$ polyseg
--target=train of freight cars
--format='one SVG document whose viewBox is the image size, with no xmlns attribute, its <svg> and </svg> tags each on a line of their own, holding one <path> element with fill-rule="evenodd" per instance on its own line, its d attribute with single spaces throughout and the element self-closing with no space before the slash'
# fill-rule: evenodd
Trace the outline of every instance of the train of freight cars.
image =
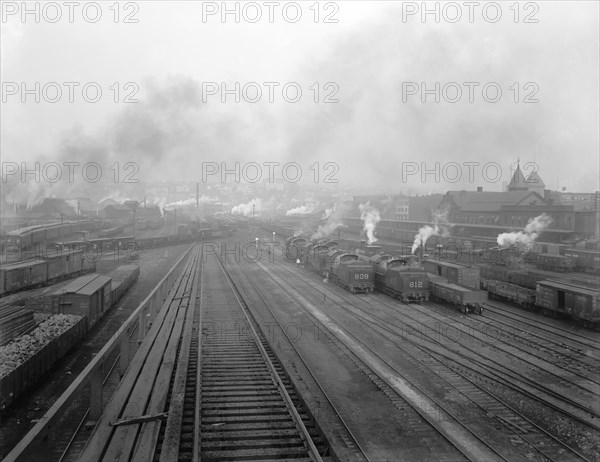
<svg viewBox="0 0 600 462">
<path fill-rule="evenodd" d="M 31 289 L 43 286 L 95 270 L 95 262 L 91 260 L 84 255 L 83 251 L 72 251 L 54 255 L 50 257 L 41 258 L 13 263 L 0 266 L 0 294 L 1 296 L 27 289 Z"/>
<path fill-rule="evenodd" d="M 130 253 L 134 253 L 141 250 L 180 244 L 212 238 L 212 231 L 204 229 L 194 229 L 185 234 L 135 239 L 131 236 L 124 236 L 108 238 L 93 239 L 85 241 L 73 241 L 54 243 L 43 249 L 32 253 L 33 258 L 6 264 L 0 266 L 0 295 L 6 295 L 23 290 L 28 290 L 43 286 L 95 270 L 95 264 L 102 255 L 108 252 L 122 252 L 124 258 Z"/>
<path fill-rule="evenodd" d="M 580 279 L 567 278 L 563 275 L 551 275 L 537 271 L 513 269 L 492 265 L 481 266 L 481 287 L 489 292 L 490 297 L 512 302 L 526 309 L 541 310 L 545 315 L 554 314 L 566 315 L 587 326 L 597 326 L 600 322 L 600 292 L 597 285 Z"/>
<path fill-rule="evenodd" d="M 106 275 L 94 274 L 85 275 L 59 286 L 46 289 L 43 294 L 29 298 L 25 302 L 25 307 L 29 310 L 44 312 L 54 314 L 74 314 L 82 317 L 81 324 L 83 328 L 78 328 L 77 335 L 66 332 L 49 343 L 38 353 L 41 357 L 35 355 L 19 365 L 0 380 L 0 409 L 4 408 L 20 396 L 29 391 L 43 376 L 60 356 L 74 347 L 77 343 L 123 296 L 139 277 L 140 269 L 138 265 L 123 265 Z"/>
<path fill-rule="evenodd" d="M 103 221 L 95 220 L 83 220 L 79 221 L 73 221 L 52 223 L 21 228 L 8 232 L 7 237 L 8 242 L 18 245 L 23 249 L 28 249 L 45 242 L 60 240 L 70 236 L 77 236 L 78 233 L 83 233 L 100 230 L 104 225 Z"/>
<path fill-rule="evenodd" d="M 302 262 L 308 269 L 312 270 L 354 293 L 366 293 L 377 290 L 406 303 L 428 301 L 430 298 L 456 306 L 463 313 L 482 313 L 484 304 L 487 299 L 487 292 L 479 290 L 478 271 L 476 275 L 466 274 L 472 269 L 450 264 L 453 268 L 441 270 L 431 267 L 424 268 L 417 265 L 415 256 L 393 256 L 381 253 L 381 247 L 367 246 L 352 252 L 338 248 L 337 242 L 329 239 L 324 239 L 315 242 L 305 237 L 289 238 L 286 244 L 286 256 L 289 260 Z"/>
</svg>

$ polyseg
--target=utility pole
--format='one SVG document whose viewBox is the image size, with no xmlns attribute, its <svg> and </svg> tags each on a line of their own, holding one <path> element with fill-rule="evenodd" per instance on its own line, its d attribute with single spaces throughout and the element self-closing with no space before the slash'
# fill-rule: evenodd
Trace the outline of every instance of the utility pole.
<svg viewBox="0 0 600 462">
<path fill-rule="evenodd" d="M 594 197 L 595 219 L 595 239 L 600 239 L 600 191 L 595 191 Z"/>
</svg>

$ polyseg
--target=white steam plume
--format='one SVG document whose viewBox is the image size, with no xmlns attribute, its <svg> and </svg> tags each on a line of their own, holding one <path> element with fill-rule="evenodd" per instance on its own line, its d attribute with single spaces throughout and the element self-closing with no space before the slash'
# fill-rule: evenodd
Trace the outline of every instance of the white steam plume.
<svg viewBox="0 0 600 462">
<path fill-rule="evenodd" d="M 433 227 L 429 225 L 426 225 L 420 228 L 414 239 L 411 252 L 414 254 L 421 244 L 424 246 L 427 240 L 432 236 L 438 236 L 440 235 L 444 237 L 448 235 L 449 231 L 445 224 L 447 221 L 448 209 L 442 210 L 434 210 L 432 214 L 433 216 Z"/>
<path fill-rule="evenodd" d="M 286 216 L 301 215 L 309 214 L 314 213 L 314 209 L 315 209 L 314 205 L 312 205 L 306 204 L 308 205 L 303 205 L 289 210 L 286 212 Z"/>
<path fill-rule="evenodd" d="M 370 201 L 365 204 L 360 204 L 359 209 L 361 212 L 361 219 L 363 222 L 363 231 L 365 231 L 367 235 L 368 243 L 370 245 L 377 241 L 377 239 L 374 234 L 374 231 L 378 222 L 381 220 L 380 216 L 379 211 L 370 205 Z"/>
<path fill-rule="evenodd" d="M 241 204 L 232 208 L 231 213 L 233 215 L 242 215 L 248 217 L 252 217 L 253 213 L 253 205 L 254 207 L 254 213 L 259 214 L 261 210 L 261 206 L 262 206 L 260 198 L 256 198 L 245 204 Z"/>
<path fill-rule="evenodd" d="M 528 244 L 534 242 L 542 231 L 546 229 L 553 221 L 551 217 L 544 213 L 530 220 L 523 231 L 507 233 L 502 233 L 498 235 L 497 240 L 498 245 L 502 248 L 510 247 L 518 243 L 521 244 Z"/>
<path fill-rule="evenodd" d="M 194 197 L 184 200 L 175 201 L 165 205 L 165 207 L 176 206 L 182 207 L 191 205 L 194 206 L 196 205 L 196 199 L 197 198 Z M 211 197 L 203 195 L 198 198 L 198 203 L 201 204 L 210 203 L 214 203 L 219 201 L 219 199 L 215 197 Z"/>
</svg>

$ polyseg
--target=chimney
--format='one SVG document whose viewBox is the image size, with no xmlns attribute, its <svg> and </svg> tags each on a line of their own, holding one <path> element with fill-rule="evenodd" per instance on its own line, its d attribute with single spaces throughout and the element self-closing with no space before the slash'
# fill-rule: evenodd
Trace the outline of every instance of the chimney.
<svg viewBox="0 0 600 462">
<path fill-rule="evenodd" d="M 196 185 L 196 207 L 199 208 L 199 182 L 197 182 Z"/>
<path fill-rule="evenodd" d="M 479 186 L 477 188 L 477 192 L 481 192 L 483 191 L 483 187 Z"/>
</svg>

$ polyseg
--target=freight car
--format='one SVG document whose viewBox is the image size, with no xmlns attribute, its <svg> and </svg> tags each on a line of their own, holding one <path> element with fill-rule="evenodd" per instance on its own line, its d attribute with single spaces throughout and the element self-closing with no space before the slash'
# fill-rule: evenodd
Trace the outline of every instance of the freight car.
<svg viewBox="0 0 600 462">
<path fill-rule="evenodd" d="M 85 275 L 56 287 L 45 289 L 43 293 L 35 297 L 30 298 L 25 301 L 26 307 L 34 311 L 56 314 L 75 314 L 87 318 L 87 329 L 91 328 L 111 307 L 115 305 L 118 301 L 139 277 L 140 270 L 138 265 L 125 265 L 119 267 L 107 275 L 103 275 L 94 273 Z"/>
<path fill-rule="evenodd" d="M 427 276 L 426 272 L 421 269 L 403 265 L 399 265 L 388 269 L 385 273 L 385 281 L 384 292 L 389 295 L 406 303 L 428 301 L 430 296 Z"/>
<path fill-rule="evenodd" d="M 458 307 L 462 313 L 467 314 L 471 312 L 481 315 L 483 311 L 483 305 L 487 300 L 487 292 L 460 286 L 451 282 L 447 282 L 446 278 L 429 274 L 428 277 L 429 290 L 431 299 L 448 303 Z"/>
<path fill-rule="evenodd" d="M 551 281 L 541 281 L 537 283 L 536 294 L 536 305 L 540 307 L 544 310 L 556 313 L 566 314 L 573 318 L 583 322 L 586 326 L 597 326 L 600 321 L 600 293 L 597 291 L 573 285 Z"/>
<path fill-rule="evenodd" d="M 478 267 L 468 266 L 437 260 L 426 260 L 424 264 L 425 271 L 434 275 L 441 276 L 448 279 L 451 282 L 474 289 L 480 289 L 480 270 Z"/>
<path fill-rule="evenodd" d="M 372 266 L 370 264 L 360 261 L 357 254 L 347 253 L 343 253 L 336 256 L 329 269 L 327 275 L 330 281 L 348 290 L 352 293 L 368 293 L 374 291 L 374 274 Z"/>
<path fill-rule="evenodd" d="M 490 298 L 497 298 L 513 302 L 526 308 L 530 308 L 534 306 L 536 302 L 536 291 L 519 286 L 511 283 L 492 280 L 486 281 L 484 289 L 488 291 Z"/>
<path fill-rule="evenodd" d="M 76 232 L 97 230 L 102 226 L 102 222 L 94 220 L 83 220 L 79 221 L 73 221 L 49 223 L 44 225 L 37 225 L 20 228 L 7 233 L 7 241 L 17 245 L 23 250 L 35 248 L 48 241 L 59 239 L 63 239 L 72 235 Z"/>
<path fill-rule="evenodd" d="M 574 263 L 575 269 L 579 271 L 584 271 L 598 273 L 600 270 L 600 251 L 585 249 L 574 249 L 563 249 L 562 254 L 566 257 L 573 259 Z"/>
<path fill-rule="evenodd" d="M 118 267 L 107 275 L 111 278 L 111 305 L 116 304 L 139 277 L 140 271 L 140 267 L 137 265 L 124 265 Z"/>
<path fill-rule="evenodd" d="M 66 278 L 72 277 L 95 270 L 95 263 L 86 258 L 82 251 L 69 251 L 55 256 L 9 264 L 0 266 L 0 295 L 5 295 L 27 289 L 31 289 L 53 283 Z"/>
<path fill-rule="evenodd" d="M 561 272 L 572 272 L 575 267 L 574 260 L 568 256 L 544 253 L 541 253 L 536 255 L 536 268 L 541 269 L 554 271 Z"/>
</svg>

